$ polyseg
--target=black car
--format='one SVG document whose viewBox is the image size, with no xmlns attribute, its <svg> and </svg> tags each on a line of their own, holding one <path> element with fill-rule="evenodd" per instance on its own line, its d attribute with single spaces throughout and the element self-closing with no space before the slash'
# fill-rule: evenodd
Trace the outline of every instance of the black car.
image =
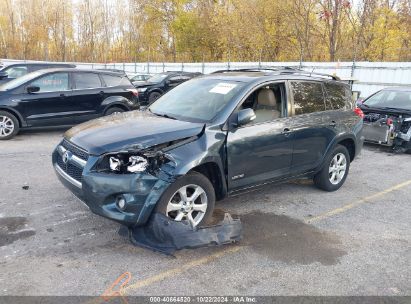
<svg viewBox="0 0 411 304">
<path fill-rule="evenodd" d="M 148 79 L 147 82 L 134 81 L 133 84 L 137 89 L 139 94 L 139 100 L 141 104 L 147 104 L 152 102 L 171 89 L 186 81 L 198 76 L 202 73 L 178 72 L 166 72 L 157 74 Z"/>
<path fill-rule="evenodd" d="M 20 77 L 32 72 L 43 69 L 58 68 L 75 68 L 76 66 L 72 64 L 50 63 L 45 62 L 43 63 L 21 63 L 11 64 L 1 68 L 0 71 L 0 85 L 12 80 Z"/>
<path fill-rule="evenodd" d="M 33 72 L 0 86 L 0 140 L 9 139 L 16 135 L 21 128 L 66 125 L 74 125 L 100 116 L 137 109 L 139 108 L 136 90 L 127 77 L 122 76 L 116 73 L 91 70 L 65 69 L 49 69 Z"/>
<path fill-rule="evenodd" d="M 193 79 L 168 92 L 153 103 L 144 111 L 135 111 L 118 116 L 105 117 L 79 125 L 66 132 L 63 140 L 56 148 L 52 156 L 53 165 L 61 182 L 86 203 L 93 212 L 130 226 L 144 225 L 154 210 L 177 221 L 188 220 L 194 226 L 204 223 L 212 214 L 215 201 L 230 195 L 238 194 L 268 183 L 279 182 L 298 177 L 312 178 L 318 187 L 327 191 L 334 191 L 342 186 L 348 174 L 350 165 L 360 151 L 363 143 L 362 130 L 363 123 L 360 110 L 353 111 L 349 87 L 335 78 L 296 70 L 291 71 L 279 69 L 223 72 Z"/>
<path fill-rule="evenodd" d="M 383 89 L 377 92 L 366 99 L 358 103 L 364 114 L 364 132 L 365 140 L 369 142 L 393 147 L 394 151 L 399 152 L 405 152 L 411 150 L 411 87 L 395 87 Z"/>
</svg>

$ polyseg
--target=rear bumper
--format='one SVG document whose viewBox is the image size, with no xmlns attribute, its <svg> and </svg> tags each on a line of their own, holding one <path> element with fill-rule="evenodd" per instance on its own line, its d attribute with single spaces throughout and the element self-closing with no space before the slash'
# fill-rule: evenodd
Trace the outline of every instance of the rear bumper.
<svg viewBox="0 0 411 304">
<path fill-rule="evenodd" d="M 90 170 L 94 165 L 98 159 L 97 157 L 90 157 L 82 172 L 81 180 L 76 180 L 66 173 L 59 165 L 58 158 L 60 155 L 57 148 L 53 153 L 53 166 L 58 177 L 62 184 L 72 192 L 77 197 L 88 206 L 90 210 L 94 213 L 128 226 L 140 226 L 146 223 L 162 194 L 170 184 L 147 173 L 135 174 L 114 174 L 93 172 Z M 120 197 L 125 199 L 126 203 L 126 207 L 121 209 L 117 206 L 117 202 Z"/>
</svg>

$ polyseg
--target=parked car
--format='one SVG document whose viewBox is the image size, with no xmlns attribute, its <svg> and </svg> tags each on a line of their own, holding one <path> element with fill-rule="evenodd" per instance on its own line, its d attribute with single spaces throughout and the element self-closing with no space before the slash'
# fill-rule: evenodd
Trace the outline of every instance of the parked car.
<svg viewBox="0 0 411 304">
<path fill-rule="evenodd" d="M 177 221 L 188 220 L 194 226 L 203 224 L 210 218 L 216 201 L 227 196 L 249 191 L 264 184 L 283 181 L 298 177 L 313 178 L 316 186 L 327 191 L 335 191 L 342 186 L 347 177 L 351 163 L 360 151 L 363 143 L 362 130 L 363 123 L 360 110 L 353 111 L 350 88 L 335 77 L 294 70 L 276 70 L 268 71 L 249 70 L 223 72 L 193 79 L 168 92 L 153 103 L 144 111 L 135 111 L 119 116 L 105 117 L 76 126 L 65 133 L 63 141 L 56 147 L 51 160 L 61 182 L 87 204 L 93 212 L 129 226 L 144 225 L 154 210 Z"/>
<path fill-rule="evenodd" d="M 74 125 L 100 116 L 137 109 L 139 108 L 136 90 L 127 77 L 123 77 L 117 73 L 92 70 L 64 69 L 48 69 L 34 72 L 26 75 L 0 86 L 0 140 L 10 139 L 16 135 L 20 129 L 35 127 L 65 125 Z"/>
<path fill-rule="evenodd" d="M 202 74 L 200 73 L 180 72 L 166 72 L 154 75 L 145 82 L 133 82 L 139 94 L 139 100 L 141 104 L 147 104 L 152 102 L 168 91 L 182 83 L 195 77 L 197 77 Z"/>
<path fill-rule="evenodd" d="M 137 85 L 144 82 L 149 81 L 147 80 L 153 76 L 154 75 L 148 74 L 144 74 L 138 73 L 140 74 L 134 74 L 129 76 L 130 81 L 136 86 Z"/>
<path fill-rule="evenodd" d="M 75 68 L 76 66 L 71 64 L 51 63 L 44 62 L 42 63 L 21 63 L 11 64 L 1 68 L 0 71 L 0 85 L 12 80 L 20 77 L 32 72 L 43 69 L 58 68 Z"/>
<path fill-rule="evenodd" d="M 411 150 L 411 87 L 395 87 L 383 89 L 377 92 L 358 104 L 364 113 L 364 132 L 365 140 L 369 142 L 393 147 L 394 151 L 403 152 Z"/>
</svg>

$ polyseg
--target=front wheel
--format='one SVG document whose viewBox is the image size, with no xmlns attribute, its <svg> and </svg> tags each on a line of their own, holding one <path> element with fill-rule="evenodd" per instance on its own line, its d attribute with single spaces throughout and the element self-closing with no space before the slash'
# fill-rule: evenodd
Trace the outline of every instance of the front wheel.
<svg viewBox="0 0 411 304">
<path fill-rule="evenodd" d="M 157 204 L 156 211 L 176 221 L 188 220 L 194 228 L 207 222 L 213 213 L 215 202 L 215 194 L 214 189 L 208 178 L 201 174 L 196 172 L 192 172 L 180 178 L 171 185 L 169 187 L 164 193 Z"/>
<path fill-rule="evenodd" d="M 150 103 L 158 99 L 161 95 L 161 93 L 157 92 L 153 92 L 151 93 L 150 93 L 149 97 L 149 101 Z"/>
<path fill-rule="evenodd" d="M 341 145 L 337 145 L 332 152 L 328 157 L 325 162 L 322 170 L 317 173 L 314 178 L 314 184 L 319 188 L 326 191 L 335 191 L 339 189 L 344 183 L 349 172 L 350 161 L 350 157 L 347 148 Z"/>
<path fill-rule="evenodd" d="M 8 112 L 4 111 L 0 111 L 0 140 L 6 140 L 10 139 L 16 135 L 18 133 L 19 129 L 19 123 L 16 117 Z"/>
</svg>

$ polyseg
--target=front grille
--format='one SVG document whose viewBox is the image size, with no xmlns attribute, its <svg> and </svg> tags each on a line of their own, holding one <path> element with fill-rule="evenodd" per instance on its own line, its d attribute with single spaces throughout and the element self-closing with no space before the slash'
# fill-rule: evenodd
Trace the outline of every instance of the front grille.
<svg viewBox="0 0 411 304">
<path fill-rule="evenodd" d="M 57 165 L 68 175 L 72 178 L 81 183 L 82 181 L 82 175 L 83 169 L 82 165 L 77 163 L 72 160 L 70 160 L 66 163 L 63 162 L 63 156 L 57 153 Z M 64 148 L 75 156 L 87 162 L 89 156 L 87 152 L 64 139 L 60 144 Z"/>
<path fill-rule="evenodd" d="M 89 156 L 87 152 L 81 149 L 68 141 L 64 139 L 61 143 L 60 145 L 62 146 L 69 151 L 74 155 L 86 161 L 87 161 Z"/>
<path fill-rule="evenodd" d="M 69 162 L 65 164 L 63 161 L 62 156 L 59 154 L 57 154 L 57 163 L 60 168 L 71 177 L 76 180 L 80 182 L 82 182 L 82 174 L 83 168 L 81 168 L 74 164 Z"/>
</svg>

